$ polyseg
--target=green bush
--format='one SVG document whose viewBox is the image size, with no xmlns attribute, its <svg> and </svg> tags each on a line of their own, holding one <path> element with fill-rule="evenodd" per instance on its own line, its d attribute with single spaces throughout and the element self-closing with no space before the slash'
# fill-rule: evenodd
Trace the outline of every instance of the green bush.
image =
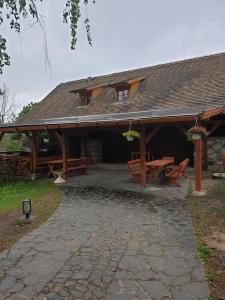
<svg viewBox="0 0 225 300">
<path fill-rule="evenodd" d="M 212 256 L 212 252 L 206 244 L 202 242 L 199 246 L 198 248 L 198 252 L 200 257 L 203 261 L 208 261 Z"/>
<path fill-rule="evenodd" d="M 1 150 L 4 151 L 25 151 L 26 149 L 27 142 L 27 138 L 24 136 L 20 136 L 22 137 L 18 139 L 14 139 L 11 134 L 6 134 L 3 139 L 2 141 Z"/>
</svg>

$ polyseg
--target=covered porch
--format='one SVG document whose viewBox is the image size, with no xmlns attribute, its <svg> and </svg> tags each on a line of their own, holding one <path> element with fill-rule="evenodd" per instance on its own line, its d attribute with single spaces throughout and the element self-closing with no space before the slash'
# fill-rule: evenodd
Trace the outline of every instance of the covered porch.
<svg viewBox="0 0 225 300">
<path fill-rule="evenodd" d="M 219 127 L 225 121 L 215 118 L 222 115 L 224 111 L 223 108 L 204 109 L 181 109 L 166 109 L 126 113 L 60 118 L 44 120 L 36 120 L 28 122 L 20 122 L 9 124 L 4 124 L 0 126 L 1 140 L 5 133 L 13 133 L 18 132 L 26 135 L 31 145 L 31 149 L 30 153 L 19 155 L 2 154 L 0 162 L 9 162 L 9 168 L 15 168 L 16 164 L 27 176 L 36 177 L 39 172 L 47 166 L 47 176 L 54 175 L 54 170 L 60 167 L 66 180 L 72 170 L 82 171 L 92 163 L 96 163 L 99 159 L 103 161 L 123 163 L 132 159 L 132 153 L 136 153 L 140 160 L 140 185 L 145 188 L 147 182 L 146 171 L 146 156 L 151 160 L 159 159 L 163 156 L 174 156 L 176 164 L 180 163 L 182 159 L 189 158 L 190 162 L 195 166 L 196 176 L 196 190 L 201 190 L 201 168 L 207 169 L 208 165 L 207 138 L 195 144 L 195 150 L 193 144 L 186 141 L 186 131 L 197 122 L 203 126 L 211 133 Z M 48 134 L 55 144 L 54 151 L 43 156 L 40 152 L 40 133 L 44 133 Z M 121 134 L 123 131 L 127 130 L 130 125 L 140 133 L 140 140 L 131 143 L 126 141 Z M 90 140 L 101 140 L 102 153 L 102 157 L 95 156 L 90 150 Z M 76 177 L 78 181 L 82 177 Z M 195 154 L 195 165 L 194 163 L 194 152 Z"/>
</svg>

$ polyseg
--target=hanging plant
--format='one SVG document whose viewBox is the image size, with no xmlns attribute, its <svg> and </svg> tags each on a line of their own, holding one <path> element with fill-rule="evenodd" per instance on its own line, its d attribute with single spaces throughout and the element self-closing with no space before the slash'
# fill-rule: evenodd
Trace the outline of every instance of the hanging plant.
<svg viewBox="0 0 225 300">
<path fill-rule="evenodd" d="M 189 141 L 194 142 L 194 141 L 205 137 L 206 135 L 207 137 L 207 131 L 204 127 L 199 125 L 196 125 L 192 127 L 187 131 L 186 135 L 188 140 Z"/>
<path fill-rule="evenodd" d="M 132 126 L 130 121 L 129 130 L 127 131 L 122 133 L 123 136 L 127 138 L 128 141 L 133 141 L 135 138 L 140 139 L 140 134 L 139 132 L 132 129 Z"/>
<path fill-rule="evenodd" d="M 39 134 L 39 135 L 41 139 L 42 139 L 44 143 L 48 143 L 50 140 L 50 139 L 49 135 L 47 131 L 44 131 Z"/>
<path fill-rule="evenodd" d="M 123 132 L 122 135 L 127 138 L 128 141 L 133 141 L 135 138 L 140 139 L 140 133 L 134 130 L 128 130 L 127 132 Z"/>
<path fill-rule="evenodd" d="M 48 143 L 49 142 L 49 138 L 48 137 L 44 137 L 43 140 L 44 143 Z"/>
</svg>

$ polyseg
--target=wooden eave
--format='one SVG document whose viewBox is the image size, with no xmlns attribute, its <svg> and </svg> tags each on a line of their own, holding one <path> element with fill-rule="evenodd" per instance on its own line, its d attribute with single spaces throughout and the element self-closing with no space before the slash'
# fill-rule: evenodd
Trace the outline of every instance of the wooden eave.
<svg viewBox="0 0 225 300">
<path fill-rule="evenodd" d="M 99 85 L 88 86 L 90 87 L 81 88 L 70 91 L 70 93 L 88 93 L 95 89 L 102 88 L 108 85 L 106 84 L 97 84 Z"/>
<path fill-rule="evenodd" d="M 100 84 L 92 86 L 91 86 L 86 89 L 89 91 L 91 91 L 95 89 L 102 88 L 108 85 L 106 84 Z"/>
<path fill-rule="evenodd" d="M 131 121 L 133 125 L 134 124 L 163 124 L 167 123 L 186 122 L 191 122 L 196 120 L 196 116 L 181 116 L 177 117 L 158 117 L 151 119 L 143 119 L 139 120 L 135 119 L 119 120 L 115 120 L 93 122 L 73 123 L 62 124 L 38 125 L 28 125 L 20 126 L 4 127 L 0 128 L 0 132 L 16 132 L 37 131 L 47 130 L 60 129 L 75 128 L 94 127 L 99 128 L 97 127 L 113 126 L 128 125 Z"/>
<path fill-rule="evenodd" d="M 128 84 L 133 84 L 137 82 L 140 82 L 146 78 L 147 77 L 139 77 L 141 78 L 133 79 L 128 81 Z"/>
<path fill-rule="evenodd" d="M 115 82 L 111 84 L 108 84 L 108 87 L 117 88 L 125 86 L 130 86 L 130 85 L 135 83 L 140 82 L 146 78 L 147 77 L 139 77 L 141 78 L 130 79 L 132 80 L 123 81 Z"/>
<path fill-rule="evenodd" d="M 108 87 L 114 88 L 129 87 L 130 85 L 128 81 L 123 81 L 114 83 L 108 85 Z"/>
<path fill-rule="evenodd" d="M 203 114 L 201 114 L 199 118 L 200 120 L 204 120 L 217 115 L 224 113 L 224 108 L 219 107 L 221 108 L 216 108 L 208 110 L 203 112 Z"/>
<path fill-rule="evenodd" d="M 15 132 L 37 131 L 58 129 L 62 129 L 73 128 L 96 127 L 96 128 L 108 126 L 117 126 L 130 124 L 131 121 L 133 125 L 134 124 L 161 124 L 184 123 L 193 122 L 197 120 L 195 119 L 201 120 L 205 120 L 211 117 L 224 113 L 224 108 L 214 108 L 202 112 L 202 113 L 175 115 L 177 116 L 156 116 L 139 118 L 135 117 L 130 117 L 122 119 L 111 118 L 107 119 L 106 117 L 104 120 L 104 115 L 102 115 L 102 119 L 97 121 L 92 120 L 88 121 L 83 121 L 79 122 L 69 120 L 65 120 L 65 123 L 61 122 L 57 124 L 57 119 L 55 120 L 55 124 L 27 124 L 29 125 L 23 124 L 19 125 L 15 124 L 15 126 L 9 124 L 5 126 L 0 127 L 0 132 Z"/>
<path fill-rule="evenodd" d="M 89 90 L 86 88 L 82 88 L 78 89 L 70 91 L 70 93 L 76 93 L 74 94 L 79 93 L 89 93 Z"/>
</svg>

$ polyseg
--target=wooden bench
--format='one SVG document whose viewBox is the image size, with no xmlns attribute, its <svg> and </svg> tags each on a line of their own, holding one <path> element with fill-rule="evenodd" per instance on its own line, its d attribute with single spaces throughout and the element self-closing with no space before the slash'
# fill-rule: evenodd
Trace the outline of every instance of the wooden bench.
<svg viewBox="0 0 225 300">
<path fill-rule="evenodd" d="M 82 172 L 82 174 L 85 174 L 87 172 L 88 166 L 87 164 L 82 164 L 78 165 L 72 165 L 67 167 L 67 172 L 72 172 L 78 170 Z"/>
<path fill-rule="evenodd" d="M 68 161 L 67 166 L 67 173 L 69 173 L 75 171 L 79 171 L 82 173 L 80 174 L 85 174 L 87 172 L 88 166 L 91 162 L 91 159 L 86 157 L 80 157 L 79 159 L 72 161 L 74 160 Z"/>
</svg>

